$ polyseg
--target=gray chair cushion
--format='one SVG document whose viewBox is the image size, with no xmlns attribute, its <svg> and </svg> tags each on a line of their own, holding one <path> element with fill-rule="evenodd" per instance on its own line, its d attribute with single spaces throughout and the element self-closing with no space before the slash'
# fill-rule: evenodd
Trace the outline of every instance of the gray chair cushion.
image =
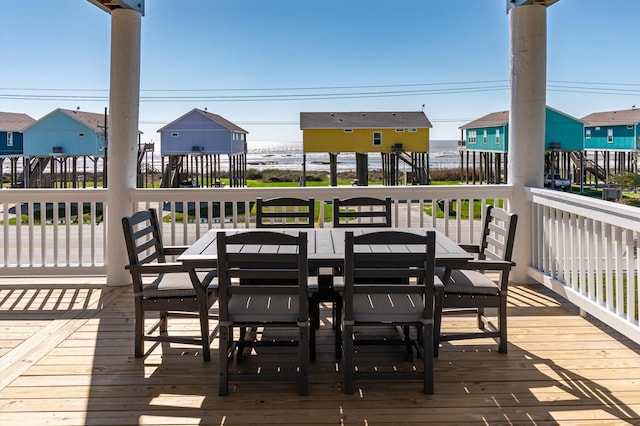
<svg viewBox="0 0 640 426">
<path fill-rule="evenodd" d="M 481 272 L 472 270 L 452 270 L 451 276 L 449 280 L 445 285 L 445 293 L 466 294 L 475 294 L 498 295 L 500 292 L 500 286 L 494 282 Z M 442 279 L 444 272 L 444 268 L 437 268 L 436 273 L 439 278 Z"/>
<path fill-rule="evenodd" d="M 386 322 L 390 323 L 401 322 L 418 322 L 422 320 L 424 307 L 421 294 L 355 294 L 353 300 L 354 322 Z"/>
<path fill-rule="evenodd" d="M 236 294 L 231 297 L 228 306 L 229 320 L 235 322 L 252 322 L 256 323 L 277 322 L 296 322 L 298 318 L 299 305 L 297 296 L 283 295 L 252 295 Z"/>
</svg>

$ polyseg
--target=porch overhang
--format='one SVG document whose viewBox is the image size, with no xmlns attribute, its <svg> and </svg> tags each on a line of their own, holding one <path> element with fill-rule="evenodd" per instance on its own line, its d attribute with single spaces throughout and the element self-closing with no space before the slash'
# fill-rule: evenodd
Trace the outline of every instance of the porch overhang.
<svg viewBox="0 0 640 426">
<path fill-rule="evenodd" d="M 140 12 L 144 16 L 144 0 L 87 0 L 110 14 L 112 10 L 121 8 L 134 10 Z"/>
<path fill-rule="evenodd" d="M 513 8 L 515 7 L 533 4 L 540 4 L 548 7 L 557 2 L 559 0 L 507 0 L 507 14 Z"/>
</svg>

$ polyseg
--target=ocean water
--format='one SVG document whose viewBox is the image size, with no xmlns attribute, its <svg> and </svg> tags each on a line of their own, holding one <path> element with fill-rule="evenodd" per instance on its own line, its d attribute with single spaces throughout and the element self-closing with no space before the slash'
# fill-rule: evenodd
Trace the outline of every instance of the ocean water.
<svg viewBox="0 0 640 426">
<path fill-rule="evenodd" d="M 247 168 L 261 170 L 273 168 L 287 170 L 302 170 L 303 156 L 302 142 L 254 142 L 248 141 Z M 431 169 L 459 167 L 460 159 L 456 140 L 437 140 L 430 142 L 429 162 Z M 328 153 L 308 153 L 306 157 L 306 171 L 328 171 L 329 157 Z M 338 172 L 355 171 L 356 167 L 355 153 L 340 153 L 338 157 L 338 162 L 337 166 Z M 381 155 L 376 153 L 370 153 L 368 160 L 370 170 L 382 169 Z M 401 169 L 406 166 L 401 162 Z"/>
<path fill-rule="evenodd" d="M 256 142 L 248 141 L 247 168 L 260 170 L 271 169 L 291 170 L 302 171 L 303 153 L 302 142 Z M 456 140 L 437 140 L 430 141 L 429 164 L 431 169 L 453 168 L 460 166 L 460 158 L 458 153 Z M 325 153 L 311 153 L 306 155 L 306 171 L 328 171 L 329 165 L 329 155 Z M 337 170 L 341 172 L 355 171 L 356 167 L 355 153 L 340 153 L 338 157 Z M 369 170 L 378 170 L 382 168 L 380 155 L 376 153 L 369 153 Z M 158 170 L 162 170 L 162 159 L 158 151 L 154 155 L 153 167 Z M 228 170 L 228 156 L 221 156 L 221 164 L 222 170 Z M 4 161 L 3 166 L 3 172 L 7 175 L 10 171 L 9 161 Z M 409 167 L 400 161 L 400 169 Z M 78 168 L 82 170 L 82 158 L 78 163 Z M 21 170 L 22 162 L 20 160 L 17 168 Z M 88 165 L 90 171 L 94 165 Z M 101 169 L 101 162 L 98 168 Z"/>
</svg>

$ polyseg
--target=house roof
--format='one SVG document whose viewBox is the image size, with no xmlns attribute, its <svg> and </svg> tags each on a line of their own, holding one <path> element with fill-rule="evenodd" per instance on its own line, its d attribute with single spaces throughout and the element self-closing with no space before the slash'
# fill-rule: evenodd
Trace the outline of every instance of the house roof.
<svg viewBox="0 0 640 426">
<path fill-rule="evenodd" d="M 230 121 L 219 115 L 206 111 L 196 108 L 186 113 L 159 129 L 158 132 L 164 131 L 167 128 L 171 126 L 175 123 L 180 121 L 185 117 L 195 112 L 200 114 L 214 122 L 222 126 L 231 131 L 248 134 L 249 132 Z"/>
<path fill-rule="evenodd" d="M 105 115 L 98 113 L 94 113 L 77 110 L 57 109 L 59 111 L 88 126 L 93 129 L 97 133 L 103 133 L 105 125 Z"/>
<path fill-rule="evenodd" d="M 20 132 L 36 120 L 26 114 L 20 113 L 0 112 L 0 131 L 16 132 Z"/>
<path fill-rule="evenodd" d="M 461 129 L 469 129 L 491 127 L 504 126 L 509 123 L 509 111 L 501 111 L 499 112 L 493 112 L 459 127 Z M 583 121 L 563 112 L 553 108 L 547 105 L 545 109 L 550 110 L 576 121 L 580 122 Z"/>
<path fill-rule="evenodd" d="M 640 124 L 640 109 L 634 108 L 633 109 L 613 111 L 592 113 L 582 118 L 583 121 L 589 126 L 625 125 L 635 125 Z"/>
<path fill-rule="evenodd" d="M 302 130 L 307 129 L 329 129 L 360 128 L 404 128 L 408 127 L 423 128 L 430 128 L 433 126 L 423 112 L 300 112 L 300 126 Z"/>
<path fill-rule="evenodd" d="M 509 120 L 509 111 L 502 111 L 498 112 L 493 112 L 459 127 L 461 129 L 477 128 L 490 127 L 503 126 L 508 124 Z"/>
<path fill-rule="evenodd" d="M 83 124 L 91 129 L 98 134 L 104 133 L 105 127 L 105 114 L 87 112 L 76 110 L 71 110 L 58 108 L 26 127 L 25 129 L 30 127 L 52 115 L 58 113 L 64 114 L 76 121 Z"/>
</svg>

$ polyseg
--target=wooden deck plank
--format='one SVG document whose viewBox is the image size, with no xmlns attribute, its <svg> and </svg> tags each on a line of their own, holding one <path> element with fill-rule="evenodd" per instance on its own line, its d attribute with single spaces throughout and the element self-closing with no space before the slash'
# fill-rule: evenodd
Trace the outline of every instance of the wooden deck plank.
<svg viewBox="0 0 640 426">
<path fill-rule="evenodd" d="M 129 289 L 113 289 L 88 286 L 89 291 L 61 291 L 67 287 L 57 284 L 50 293 L 45 286 L 38 286 L 39 293 L 12 291 L 0 282 L 0 333 L 2 376 L 0 384 L 0 417 L 2 425 L 49 424 L 61 425 L 124 424 L 164 425 L 179 424 L 403 424 L 534 424 L 539 425 L 640 424 L 640 347 L 596 320 L 579 317 L 576 309 L 539 286 L 514 285 L 509 302 L 509 354 L 497 354 L 497 344 L 490 339 L 445 343 L 435 364 L 435 395 L 423 395 L 420 382 L 358 382 L 355 395 L 343 395 L 341 365 L 333 359 L 333 340 L 328 309 L 323 309 L 323 328 L 318 333 L 318 359 L 311 363 L 309 397 L 298 397 L 294 384 L 242 383 L 233 386 L 228 397 L 217 397 L 217 353 L 212 351 L 212 362 L 204 363 L 197 347 L 182 345 L 156 345 L 144 359 L 133 358 L 132 298 Z M 356 360 L 364 369 L 395 364 L 401 369 L 409 367 L 397 347 L 363 349 Z M 293 354 L 293 348 L 284 351 L 260 349 L 260 357 L 249 356 L 239 368 L 292 368 L 287 354 Z M 446 316 L 442 327 L 453 331 L 474 324 L 471 317 Z M 188 334 L 199 329 L 196 321 L 176 320 L 170 325 Z"/>
</svg>

